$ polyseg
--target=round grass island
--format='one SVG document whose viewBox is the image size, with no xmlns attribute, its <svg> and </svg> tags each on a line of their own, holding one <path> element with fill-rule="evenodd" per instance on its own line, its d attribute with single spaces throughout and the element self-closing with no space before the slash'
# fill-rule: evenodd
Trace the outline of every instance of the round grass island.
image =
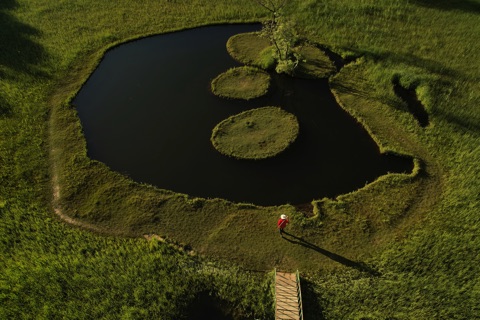
<svg viewBox="0 0 480 320">
<path fill-rule="evenodd" d="M 232 58 L 241 63 L 248 65 L 255 66 L 262 69 L 274 69 L 275 65 L 274 51 L 274 47 L 270 40 L 261 36 L 261 33 L 257 32 L 249 32 L 247 33 L 243 33 L 237 34 L 229 38 L 226 46 L 228 52 Z"/>
<path fill-rule="evenodd" d="M 273 157 L 287 149 L 296 139 L 299 133 L 299 124 L 297 119 L 293 114 L 289 113 L 278 107 L 269 106 L 261 108 L 253 109 L 234 115 L 222 121 L 213 129 L 211 141 L 216 150 L 225 155 L 240 159 L 249 159 L 258 160 Z"/>
<path fill-rule="evenodd" d="M 216 95 L 224 98 L 241 99 L 248 100 L 265 95 L 268 91 L 270 84 L 270 76 L 268 73 L 257 68 L 246 66 L 230 69 L 216 77 L 212 82 L 211 85 L 212 92 Z"/>
</svg>

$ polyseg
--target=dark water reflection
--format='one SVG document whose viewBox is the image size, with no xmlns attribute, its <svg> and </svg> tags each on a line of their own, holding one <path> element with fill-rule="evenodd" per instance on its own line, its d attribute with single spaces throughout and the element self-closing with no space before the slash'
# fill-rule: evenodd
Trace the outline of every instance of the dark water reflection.
<svg viewBox="0 0 480 320">
<path fill-rule="evenodd" d="M 147 38 L 125 44 L 110 50 L 75 99 L 87 142 L 89 156 L 105 163 L 114 170 L 127 174 L 136 181 L 150 183 L 159 187 L 194 196 L 211 198 L 218 197 L 240 202 L 249 202 L 261 205 L 294 204 L 303 203 L 326 196 L 330 197 L 352 191 L 388 172 L 407 172 L 412 170 L 412 159 L 380 155 L 377 146 L 362 127 L 336 104 L 326 81 L 301 80 L 275 75 L 273 88 L 268 96 L 249 102 L 220 99 L 210 93 L 209 86 L 212 79 L 229 68 L 237 65 L 226 52 L 225 45 L 229 37 L 235 34 L 259 29 L 259 25 L 231 25 L 206 27 Z M 278 105 L 298 116 L 301 128 L 299 139 L 288 150 L 276 158 L 259 161 L 240 161 L 220 155 L 210 144 L 211 131 L 216 124 L 227 117 L 245 110 L 268 105 Z"/>
</svg>

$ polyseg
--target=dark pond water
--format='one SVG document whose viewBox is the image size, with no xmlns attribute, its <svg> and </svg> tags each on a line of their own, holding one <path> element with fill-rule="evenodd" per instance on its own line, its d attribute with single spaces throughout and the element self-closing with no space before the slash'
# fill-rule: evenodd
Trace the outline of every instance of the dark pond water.
<svg viewBox="0 0 480 320">
<path fill-rule="evenodd" d="M 411 159 L 379 154 L 378 148 L 366 131 L 351 117 L 338 106 L 329 89 L 327 81 L 294 79 L 284 76 L 274 76 L 272 90 L 267 96 L 249 102 L 221 99 L 210 92 L 210 81 L 228 68 L 240 65 L 228 55 L 225 45 L 231 35 L 258 29 L 259 25 L 229 25 L 205 27 L 147 38 L 127 43 L 110 50 L 75 99 L 87 142 L 89 156 L 138 181 L 193 196 L 212 198 L 218 197 L 238 202 L 248 202 L 261 205 L 300 204 L 324 197 L 331 197 L 352 191 L 388 172 L 411 172 L 413 164 Z M 258 161 L 237 160 L 223 156 L 214 149 L 210 142 L 211 131 L 217 123 L 231 115 L 250 109 L 268 105 L 280 106 L 298 117 L 301 129 L 298 139 L 289 149 L 276 158 Z"/>
</svg>

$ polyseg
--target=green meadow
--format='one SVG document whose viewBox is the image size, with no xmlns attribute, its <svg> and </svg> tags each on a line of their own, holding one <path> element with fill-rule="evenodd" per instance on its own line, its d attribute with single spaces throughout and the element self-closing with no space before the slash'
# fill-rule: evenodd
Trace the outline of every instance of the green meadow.
<svg viewBox="0 0 480 320">
<path fill-rule="evenodd" d="M 365 127 L 383 152 L 414 158 L 414 171 L 409 174 L 387 174 L 360 189 L 333 199 L 312 199 L 312 204 L 263 207 L 217 199 L 195 198 L 134 181 L 89 158 L 80 120 L 71 101 L 108 49 L 129 40 L 206 25 L 265 21 L 271 14 L 254 1 L 226 0 L 59 1 L 39 0 L 1 0 L 0 11 L 0 319 L 191 319 L 198 297 L 205 296 L 225 306 L 225 312 L 233 319 L 274 319 L 273 270 L 301 271 L 305 319 L 476 319 L 480 313 L 480 61 L 480 0 L 290 0 L 282 11 L 301 38 L 336 53 L 349 62 L 329 80 L 333 92 L 342 107 Z M 429 126 L 421 127 L 392 88 L 394 81 L 415 92 L 429 115 Z M 286 230 L 294 236 L 283 241 L 275 228 L 279 214 L 287 214 L 292 221 Z"/>
</svg>

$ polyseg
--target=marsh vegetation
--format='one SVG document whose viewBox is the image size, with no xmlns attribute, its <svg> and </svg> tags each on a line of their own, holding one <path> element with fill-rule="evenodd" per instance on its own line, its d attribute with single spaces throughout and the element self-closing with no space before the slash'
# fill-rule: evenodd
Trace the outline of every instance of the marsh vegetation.
<svg viewBox="0 0 480 320">
<path fill-rule="evenodd" d="M 1 250 L 0 315 L 1 319 L 68 318 L 143 319 L 147 318 L 184 319 L 198 297 L 208 293 L 241 313 L 238 317 L 271 319 L 273 312 L 268 270 L 276 266 L 285 270 L 300 268 L 305 292 L 305 319 L 476 319 L 479 307 L 479 218 L 480 163 L 479 64 L 480 7 L 476 1 L 331 0 L 319 1 L 289 1 L 282 9 L 282 15 L 295 22 L 295 31 L 306 39 L 326 47 L 352 62 L 330 79 L 330 86 L 342 107 L 363 124 L 383 152 L 413 156 L 416 166 L 411 174 L 389 174 L 351 193 L 312 201 L 314 215 L 309 218 L 291 204 L 267 207 L 191 196 L 141 184 L 88 157 L 83 129 L 72 100 L 110 47 L 132 39 L 211 24 L 265 21 L 272 15 L 253 1 L 79 1 L 47 2 L 10 0 L 0 2 L 0 76 L 0 218 Z M 396 78 L 407 89 L 412 84 L 429 117 L 429 125 L 422 129 L 394 90 L 392 82 Z M 287 243 L 278 238 L 274 228 L 275 219 L 282 213 L 291 216 L 290 232 L 300 239 Z M 75 228 L 60 221 L 55 211 L 78 223 Z M 156 232 L 165 242 L 142 236 Z M 247 269 L 264 270 L 258 274 Z"/>
</svg>

